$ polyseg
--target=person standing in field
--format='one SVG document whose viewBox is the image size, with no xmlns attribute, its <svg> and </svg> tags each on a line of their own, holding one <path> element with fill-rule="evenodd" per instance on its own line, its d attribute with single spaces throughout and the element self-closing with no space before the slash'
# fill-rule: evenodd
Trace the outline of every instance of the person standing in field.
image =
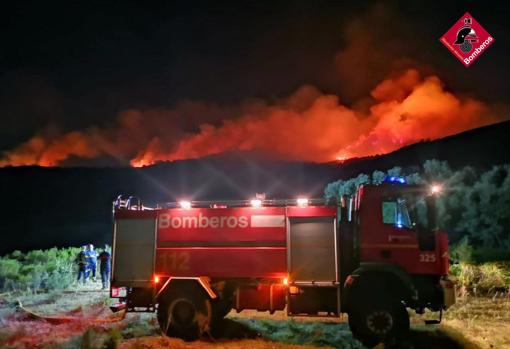
<svg viewBox="0 0 510 349">
<path fill-rule="evenodd" d="M 78 273 L 77 282 L 80 282 L 80 280 L 83 280 L 83 284 L 85 284 L 87 280 L 88 277 L 87 272 L 87 267 L 88 265 L 86 253 L 86 246 L 82 246 L 82 249 L 78 254 L 75 260 L 75 261 L 78 266 Z"/>
<path fill-rule="evenodd" d="M 101 252 L 97 258 L 99 260 L 100 264 L 100 272 L 102 284 L 102 288 L 103 290 L 107 288 L 109 283 L 110 271 L 110 264 L 111 256 L 109 252 L 108 251 L 108 245 L 105 245 L 105 249 Z"/>
<path fill-rule="evenodd" d="M 92 277 L 93 282 L 96 282 L 96 278 L 97 260 L 97 253 L 94 248 L 93 244 L 89 244 L 86 253 L 87 263 L 87 267 L 89 275 L 90 276 Z"/>
</svg>

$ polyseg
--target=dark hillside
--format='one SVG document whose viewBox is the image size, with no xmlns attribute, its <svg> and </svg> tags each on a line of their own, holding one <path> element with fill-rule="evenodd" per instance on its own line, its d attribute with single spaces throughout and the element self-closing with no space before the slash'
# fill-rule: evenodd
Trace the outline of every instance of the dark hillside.
<svg viewBox="0 0 510 349">
<path fill-rule="evenodd" d="M 246 199 L 258 192 L 265 192 L 270 197 L 294 197 L 298 195 L 321 196 L 326 184 L 340 178 L 347 178 L 362 172 L 369 173 L 376 169 L 384 170 L 396 166 L 416 166 L 431 158 L 447 160 L 453 168 L 469 165 L 485 168 L 498 164 L 510 162 L 510 121 L 434 141 L 419 143 L 383 156 L 351 160 L 342 164 L 332 163 L 322 164 L 272 161 L 252 154 L 230 154 L 201 159 L 164 163 L 145 168 L 50 168 L 28 167 L 0 169 L 1 208 L 0 213 L 0 255 L 15 249 L 29 249 L 82 244 L 87 242 L 100 243 L 108 242 L 111 232 L 110 222 L 111 202 L 119 193 L 127 193 L 139 196 L 147 202 L 168 201 L 184 198 L 199 200 L 214 199 Z"/>
</svg>

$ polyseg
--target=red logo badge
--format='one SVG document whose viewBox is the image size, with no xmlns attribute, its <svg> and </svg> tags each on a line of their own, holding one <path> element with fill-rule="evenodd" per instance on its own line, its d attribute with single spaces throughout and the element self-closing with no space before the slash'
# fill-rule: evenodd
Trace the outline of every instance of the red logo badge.
<svg viewBox="0 0 510 349">
<path fill-rule="evenodd" d="M 441 43 L 446 47 L 463 63 L 465 67 L 469 67 L 480 55 L 484 53 L 489 46 L 494 42 L 494 38 L 467 12 L 440 38 Z"/>
</svg>

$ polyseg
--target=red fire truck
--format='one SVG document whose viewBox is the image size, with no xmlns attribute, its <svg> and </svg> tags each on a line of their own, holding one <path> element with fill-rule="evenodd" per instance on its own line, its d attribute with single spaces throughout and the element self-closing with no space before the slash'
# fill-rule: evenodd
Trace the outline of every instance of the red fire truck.
<svg viewBox="0 0 510 349">
<path fill-rule="evenodd" d="M 163 333 L 193 340 L 233 309 L 239 312 L 245 309 L 273 312 L 286 309 L 289 316 L 337 316 L 346 312 L 353 335 L 367 345 L 374 345 L 381 341 L 398 338 L 409 329 L 408 308 L 422 314 L 426 308 L 441 312 L 454 302 L 453 284 L 448 279 L 449 262 L 447 236 L 435 226 L 435 196 L 426 187 L 406 185 L 402 178 L 394 177 L 380 185 L 360 186 L 352 197 L 342 197 L 339 204 L 302 198 L 295 200 L 274 200 L 256 199 L 249 201 L 209 202 L 179 202 L 147 207 L 134 197 L 120 197 L 114 204 L 114 216 L 111 296 L 120 299 L 128 311 L 156 312 Z"/>
</svg>

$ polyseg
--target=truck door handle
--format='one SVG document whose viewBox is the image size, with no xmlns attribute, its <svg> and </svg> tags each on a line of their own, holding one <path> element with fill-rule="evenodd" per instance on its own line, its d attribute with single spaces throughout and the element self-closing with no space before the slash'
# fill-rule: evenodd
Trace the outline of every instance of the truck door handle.
<svg viewBox="0 0 510 349">
<path fill-rule="evenodd" d="M 381 257 L 387 259 L 391 257 L 391 251 L 389 250 L 381 250 L 380 253 Z"/>
<path fill-rule="evenodd" d="M 391 235 L 388 237 L 388 241 L 391 243 L 395 243 L 403 241 L 406 241 L 412 239 L 412 237 L 410 236 L 399 236 Z"/>
</svg>

